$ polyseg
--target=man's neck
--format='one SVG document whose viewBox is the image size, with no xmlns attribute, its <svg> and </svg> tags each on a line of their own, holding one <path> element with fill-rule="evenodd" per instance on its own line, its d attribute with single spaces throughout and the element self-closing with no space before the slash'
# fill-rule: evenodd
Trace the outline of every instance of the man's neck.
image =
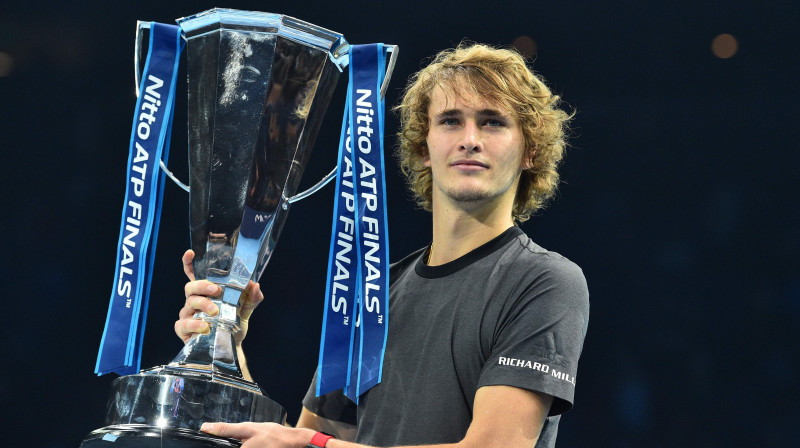
<svg viewBox="0 0 800 448">
<path fill-rule="evenodd" d="M 495 203 L 467 210 L 448 204 L 442 204 L 438 207 L 434 199 L 433 210 L 433 240 L 430 255 L 426 264 L 434 266 L 445 264 L 466 254 L 495 238 L 514 225 L 511 215 L 511 208 L 502 204 Z"/>
</svg>

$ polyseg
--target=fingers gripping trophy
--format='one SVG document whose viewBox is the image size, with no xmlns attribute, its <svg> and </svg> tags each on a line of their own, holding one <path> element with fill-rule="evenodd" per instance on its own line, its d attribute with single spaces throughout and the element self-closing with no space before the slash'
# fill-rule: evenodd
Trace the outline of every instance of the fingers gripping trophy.
<svg viewBox="0 0 800 448">
<path fill-rule="evenodd" d="M 136 71 L 138 100 L 131 140 L 128 186 L 123 214 L 115 285 L 98 361 L 97 374 L 113 372 L 124 374 L 112 382 L 104 427 L 87 435 L 81 447 L 238 446 L 238 442 L 198 432 L 202 422 L 285 422 L 287 412 L 242 374 L 236 351 L 236 336 L 240 329 L 239 310 L 268 263 L 292 203 L 315 192 L 336 176 L 336 169 L 309 190 L 295 194 L 340 73 L 348 67 L 351 47 L 342 35 L 290 17 L 268 13 L 215 9 L 177 20 L 178 27 L 140 22 L 137 27 Z M 188 252 L 184 260 L 197 280 L 206 279 L 220 287 L 213 301 L 219 311 L 212 316 L 199 312 L 196 317 L 209 323 L 208 334 L 194 334 L 171 363 L 138 372 L 139 346 L 142 338 L 149 280 L 142 272 L 152 260 L 155 244 L 146 239 L 157 230 L 160 194 L 165 174 L 190 193 L 190 229 L 193 260 Z M 167 156 L 171 118 L 170 103 L 174 100 L 177 66 L 184 44 L 188 76 L 189 186 L 175 179 L 160 160 Z M 381 97 L 390 78 L 398 48 L 388 45 L 382 50 L 392 55 L 385 73 Z M 140 50 L 149 36 L 150 52 L 141 75 Z M 173 56 L 166 63 L 157 58 L 167 52 Z"/>
</svg>

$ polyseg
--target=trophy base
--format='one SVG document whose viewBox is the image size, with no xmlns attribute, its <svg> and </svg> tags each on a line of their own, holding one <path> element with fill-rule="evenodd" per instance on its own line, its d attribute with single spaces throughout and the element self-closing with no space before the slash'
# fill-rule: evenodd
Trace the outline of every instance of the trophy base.
<svg viewBox="0 0 800 448">
<path fill-rule="evenodd" d="M 260 392 L 258 386 L 242 379 L 228 378 L 191 371 L 181 372 L 170 366 L 162 366 L 136 374 L 117 378 L 112 383 L 105 421 L 106 427 L 91 432 L 80 446 L 87 448 L 106 446 L 110 448 L 129 447 L 240 447 L 237 440 L 220 438 L 198 431 L 204 422 L 270 422 L 285 424 L 286 412 L 283 407 Z"/>
<path fill-rule="evenodd" d="M 237 440 L 217 437 L 201 432 L 179 428 L 173 428 L 167 427 L 163 428 L 146 425 L 115 425 L 98 429 L 90 433 L 83 441 L 79 448 L 226 448 L 237 448 L 241 446 L 241 442 Z"/>
</svg>

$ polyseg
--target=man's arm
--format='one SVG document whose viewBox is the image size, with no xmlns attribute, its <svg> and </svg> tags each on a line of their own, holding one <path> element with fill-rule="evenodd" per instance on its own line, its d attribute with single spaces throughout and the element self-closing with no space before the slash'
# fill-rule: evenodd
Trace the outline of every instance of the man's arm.
<svg viewBox="0 0 800 448">
<path fill-rule="evenodd" d="M 479 389 L 476 394 L 473 411 L 473 419 L 463 440 L 452 444 L 435 445 L 440 448 L 529 448 L 535 446 L 552 402 L 551 396 L 509 386 L 486 386 Z M 305 448 L 313 435 L 321 427 L 305 428 L 287 428 L 273 423 L 242 423 L 238 424 L 215 423 L 203 425 L 202 430 L 218 436 L 237 438 L 243 441 L 242 448 Z M 369 448 L 365 446 L 339 439 L 332 439 L 327 444 L 327 448 Z M 301 422 L 314 426 L 317 422 L 307 415 L 305 420 L 301 417 Z M 428 448 L 434 445 L 417 446 L 417 448 Z"/>
<path fill-rule="evenodd" d="M 476 393 L 473 414 L 473 419 L 463 441 L 457 445 L 461 448 L 474 447 L 533 447 L 538 439 L 553 400 L 552 396 L 510 386 L 486 386 L 480 388 Z"/>
</svg>

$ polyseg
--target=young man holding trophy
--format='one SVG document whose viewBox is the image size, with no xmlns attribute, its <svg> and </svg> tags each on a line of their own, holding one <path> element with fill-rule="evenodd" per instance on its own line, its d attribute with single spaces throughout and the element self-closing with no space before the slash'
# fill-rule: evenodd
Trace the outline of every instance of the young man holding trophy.
<svg viewBox="0 0 800 448">
<path fill-rule="evenodd" d="M 559 101 L 518 54 L 481 45 L 465 45 L 443 52 L 412 78 L 398 107 L 401 118 L 399 161 L 419 204 L 432 212 L 432 243 L 391 266 L 390 316 L 381 383 L 359 396 L 358 407 L 339 391 L 316 397 L 316 376 L 305 401 L 296 429 L 273 423 L 205 423 L 201 430 L 214 435 L 241 439 L 244 447 L 317 447 L 342 448 L 371 446 L 554 447 L 560 415 L 572 407 L 578 362 L 589 318 L 588 290 L 581 269 L 564 257 L 537 246 L 516 226 L 542 207 L 555 192 L 569 114 L 559 108 Z M 189 281 L 185 288 L 186 301 L 174 330 L 185 342 L 194 334 L 210 331 L 207 322 L 192 318 L 197 310 L 213 315 L 219 311 L 208 298 L 220 295 L 220 287 L 206 280 L 195 281 L 192 269 L 193 252 L 187 252 L 182 259 Z M 242 344 L 251 312 L 264 298 L 257 283 L 247 287 L 249 298 L 240 308 L 241 322 L 237 348 L 244 371 Z"/>
</svg>

